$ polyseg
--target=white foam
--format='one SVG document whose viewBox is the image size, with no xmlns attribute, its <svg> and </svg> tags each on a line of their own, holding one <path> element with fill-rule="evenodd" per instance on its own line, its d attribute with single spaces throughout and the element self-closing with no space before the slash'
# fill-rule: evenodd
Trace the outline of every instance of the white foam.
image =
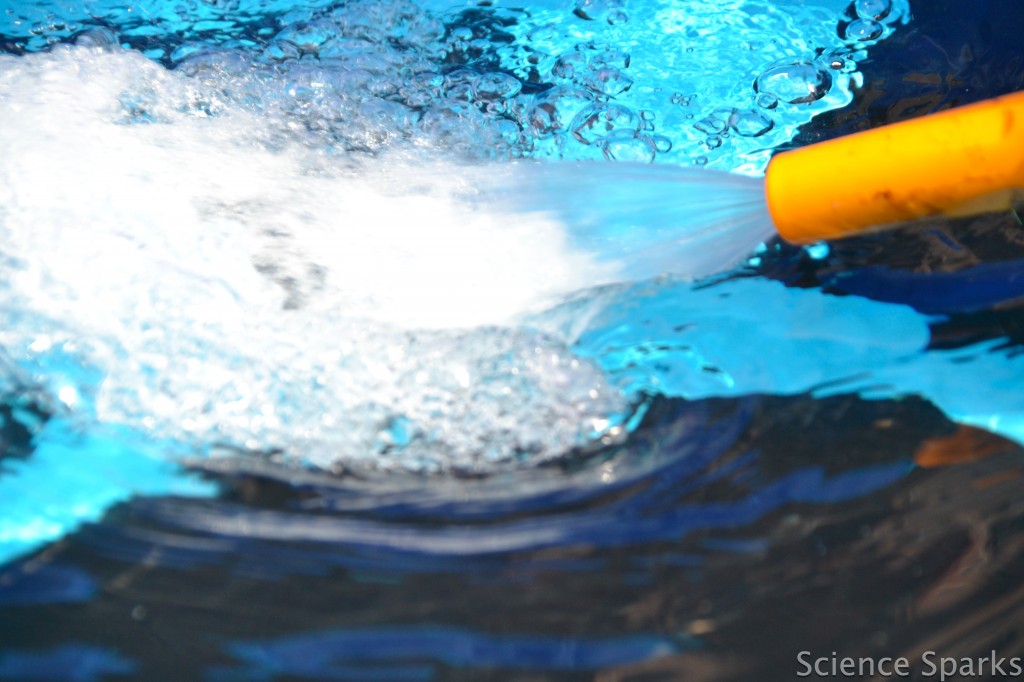
<svg viewBox="0 0 1024 682">
<path fill-rule="evenodd" d="M 605 280 L 610 272 L 569 248 L 560 224 L 540 216 L 472 206 L 458 197 L 473 185 L 465 169 L 398 158 L 362 161 L 357 172 L 346 159 L 326 156 L 296 144 L 270 150 L 267 144 L 287 122 L 229 110 L 211 118 L 189 104 L 203 97 L 198 85 L 135 54 L 78 48 L 0 61 L 0 248 L 5 326 L 0 338 L 12 358 L 50 386 L 54 396 L 80 395 L 99 420 L 132 424 L 164 436 L 263 449 L 280 448 L 322 464 L 357 458 L 416 468 L 485 467 L 491 462 L 551 457 L 606 432 L 627 406 L 596 368 L 575 358 L 560 341 L 508 326 L 560 294 Z M 100 372 L 46 373 L 58 351 Z"/>
</svg>

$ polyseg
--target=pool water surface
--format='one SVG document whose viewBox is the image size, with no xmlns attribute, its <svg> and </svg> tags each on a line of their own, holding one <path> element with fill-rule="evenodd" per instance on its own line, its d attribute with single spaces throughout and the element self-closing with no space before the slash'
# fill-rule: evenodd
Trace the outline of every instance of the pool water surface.
<svg viewBox="0 0 1024 682">
<path fill-rule="evenodd" d="M 925 222 L 893 232 L 798 249 L 744 226 L 760 219 L 759 180 L 773 152 L 1024 87 L 1018 36 L 1024 13 L 1011 2 L 793 1 L 716 2 L 655 0 L 343 2 L 0 1 L 0 392 L 0 679 L 25 680 L 570 680 L 793 679 L 799 654 L 906 657 L 925 680 L 924 651 L 955 660 L 1021 656 L 1022 519 L 1024 243 L 1017 214 Z M 731 240 L 715 240 L 675 247 L 676 233 L 712 214 Z"/>
</svg>

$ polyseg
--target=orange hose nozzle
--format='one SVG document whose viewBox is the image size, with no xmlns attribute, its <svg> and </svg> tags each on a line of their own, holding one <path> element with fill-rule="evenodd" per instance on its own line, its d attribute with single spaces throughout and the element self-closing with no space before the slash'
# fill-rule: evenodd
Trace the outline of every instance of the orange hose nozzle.
<svg viewBox="0 0 1024 682">
<path fill-rule="evenodd" d="M 1017 192 L 1024 190 L 1024 92 L 1021 92 L 816 144 L 774 156 L 766 173 L 766 199 L 775 227 L 785 240 L 803 244 L 849 236 L 932 215 L 967 215 L 1011 208 Z"/>
</svg>

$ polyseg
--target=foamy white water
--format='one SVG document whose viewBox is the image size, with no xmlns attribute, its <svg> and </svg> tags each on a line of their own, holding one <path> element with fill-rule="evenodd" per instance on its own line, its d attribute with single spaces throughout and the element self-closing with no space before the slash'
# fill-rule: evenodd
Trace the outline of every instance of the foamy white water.
<svg viewBox="0 0 1024 682">
<path fill-rule="evenodd" d="M 561 224 L 540 214 L 507 212 L 459 198 L 472 192 L 472 173 L 452 167 L 400 158 L 360 160 L 326 156 L 280 136 L 289 122 L 226 109 L 213 118 L 191 105 L 206 96 L 197 83 L 130 53 L 76 48 L 0 61 L 0 239 L 4 282 L 0 300 L 7 323 L 0 337 L 12 360 L 68 407 L 99 421 L 126 424 L 185 441 L 287 451 L 322 465 L 357 459 L 416 469 L 483 468 L 494 462 L 544 459 L 607 433 L 628 407 L 595 367 L 574 357 L 561 341 L 512 326 L 519 316 L 576 289 L 614 278 L 614 271 L 569 248 Z M 80 371 L 44 371 L 66 355 Z"/>
</svg>

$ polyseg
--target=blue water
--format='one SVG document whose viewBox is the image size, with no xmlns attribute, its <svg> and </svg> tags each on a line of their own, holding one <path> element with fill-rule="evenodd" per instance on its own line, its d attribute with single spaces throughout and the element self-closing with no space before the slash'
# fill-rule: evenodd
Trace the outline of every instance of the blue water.
<svg viewBox="0 0 1024 682">
<path fill-rule="evenodd" d="M 873 56 L 919 29 L 909 2 L 685 2 L 622 0 L 517 3 L 375 2 L 0 2 L 0 105 L 8 122 L 0 194 L 3 424 L 0 457 L 0 666 L 1 679 L 354 679 L 575 679 L 648 673 L 680 680 L 705 660 L 725 678 L 782 679 L 788 647 L 849 645 L 859 654 L 906 647 L 913 620 L 872 611 L 841 626 L 806 605 L 823 579 L 838 613 L 851 612 L 857 563 L 881 605 L 911 595 L 922 614 L 955 558 L 942 553 L 966 518 L 992 518 L 991 537 L 1012 532 L 1024 421 L 1019 316 L 1021 262 L 1012 222 L 910 228 L 907 236 L 801 249 L 755 240 L 741 264 L 695 282 L 684 273 L 602 269 L 630 260 L 618 241 L 578 254 L 549 223 L 550 214 L 460 204 L 488 169 L 529 162 L 651 163 L 759 176 L 775 150 L 804 142 L 816 122 L 866 107 Z M 978 460 L 961 481 L 914 460 L 959 427 L 981 428 L 953 459 Z M 783 603 L 805 614 L 805 639 L 741 650 L 742 642 L 788 616 Z M 602 168 L 612 199 L 627 204 L 642 170 L 616 177 Z M 986 576 L 1019 576 L 1013 556 L 994 552 Z M 891 547 L 919 558 L 902 573 Z M 997 258 L 984 255 L 985 240 L 1009 244 Z M 886 597 L 885 581 L 916 586 Z M 585 213 L 578 196 L 562 204 Z"/>
</svg>

